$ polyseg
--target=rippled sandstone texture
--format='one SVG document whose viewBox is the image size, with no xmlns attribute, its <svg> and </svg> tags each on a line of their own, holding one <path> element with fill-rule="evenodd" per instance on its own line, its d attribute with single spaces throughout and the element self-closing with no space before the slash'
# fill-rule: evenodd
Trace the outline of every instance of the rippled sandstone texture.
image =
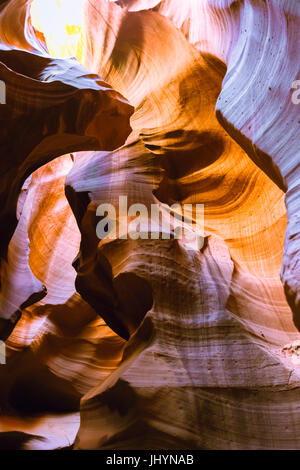
<svg viewBox="0 0 300 470">
<path fill-rule="evenodd" d="M 300 2 L 278 0 L 233 2 L 229 0 L 193 0 L 135 1 L 77 0 L 83 14 L 76 25 L 65 0 L 60 12 L 54 11 L 56 22 L 45 21 L 27 0 L 4 2 L 0 16 L 1 79 L 7 81 L 7 105 L 0 108 L 4 123 L 1 127 L 1 286 L 0 309 L 2 337 L 7 338 L 7 364 L 0 367 L 1 445 L 17 448 L 134 449 L 292 449 L 300 447 L 300 394 L 298 313 L 299 271 L 298 187 L 299 183 L 299 108 L 291 102 L 291 84 L 299 77 Z M 201 251 L 189 251 L 184 240 L 99 240 L 96 235 L 97 207 L 102 203 L 118 204 L 119 195 L 128 196 L 128 203 L 205 204 L 205 242 Z"/>
</svg>

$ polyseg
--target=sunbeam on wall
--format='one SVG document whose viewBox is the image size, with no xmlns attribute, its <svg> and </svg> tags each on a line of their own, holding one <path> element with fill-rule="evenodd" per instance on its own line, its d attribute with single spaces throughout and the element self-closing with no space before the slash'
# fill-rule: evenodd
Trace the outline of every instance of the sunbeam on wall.
<svg viewBox="0 0 300 470">
<path fill-rule="evenodd" d="M 44 35 L 49 52 L 53 56 L 63 58 L 75 56 L 80 58 L 81 54 L 81 46 L 83 15 L 83 9 L 85 0 L 76 0 L 76 3 L 72 0 L 33 0 L 30 12 L 32 26 L 38 31 Z"/>
</svg>

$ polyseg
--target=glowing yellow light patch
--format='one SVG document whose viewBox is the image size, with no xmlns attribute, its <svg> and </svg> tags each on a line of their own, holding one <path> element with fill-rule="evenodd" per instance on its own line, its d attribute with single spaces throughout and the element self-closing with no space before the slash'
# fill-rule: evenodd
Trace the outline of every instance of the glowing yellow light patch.
<svg viewBox="0 0 300 470">
<path fill-rule="evenodd" d="M 80 26 L 76 25 L 66 25 L 67 34 L 70 35 L 78 34 L 82 31 L 81 30 Z"/>
<path fill-rule="evenodd" d="M 75 56 L 80 60 L 82 53 L 82 39 L 83 11 L 85 0 L 33 0 L 30 12 L 32 24 L 35 29 L 44 35 L 49 52 L 52 56 L 63 58 Z"/>
</svg>

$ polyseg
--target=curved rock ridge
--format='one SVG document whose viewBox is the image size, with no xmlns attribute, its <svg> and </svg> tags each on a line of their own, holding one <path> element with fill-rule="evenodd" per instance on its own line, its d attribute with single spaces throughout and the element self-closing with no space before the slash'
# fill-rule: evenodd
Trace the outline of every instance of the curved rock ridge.
<svg viewBox="0 0 300 470">
<path fill-rule="evenodd" d="M 5 104 L 1 104 L 1 137 L 3 156 L 0 163 L 2 179 L 0 199 L 1 203 L 0 230 L 2 285 L 0 303 L 3 330 L 2 339 L 6 339 L 12 325 L 4 321 L 10 319 L 14 324 L 19 315 L 14 312 L 27 306 L 45 295 L 45 288 L 33 277 L 28 264 L 29 244 L 26 227 L 32 202 L 25 199 L 23 208 L 25 213 L 20 208 L 20 223 L 17 231 L 16 205 L 23 184 L 33 171 L 60 155 L 72 151 L 87 149 L 113 149 L 123 143 L 130 131 L 129 118 L 132 113 L 132 108 L 123 97 L 114 91 L 97 76 L 89 74 L 75 59 L 65 61 L 49 59 L 23 51 L 4 49 L 0 51 L 0 78 L 5 84 Z M 9 248 L 9 243 L 14 233 L 14 240 Z M 25 290 L 17 289 L 24 283 Z M 17 128 L 18 138 L 14 138 Z"/>
<path fill-rule="evenodd" d="M 8 442 L 16 448 L 141 449 L 299 449 L 299 336 L 279 277 L 286 227 L 286 249 L 290 246 L 297 260 L 297 234 L 289 240 L 296 214 L 297 180 L 296 139 L 286 125 L 288 113 L 294 123 L 298 107 L 291 104 L 290 80 L 297 79 L 298 9 L 289 1 L 281 1 L 177 0 L 87 1 L 80 25 L 74 25 L 66 7 L 61 12 L 59 26 L 71 32 L 72 43 L 52 41 L 56 31 L 38 29 L 38 21 L 30 16 L 30 2 L 10 0 L 0 14 L 0 37 L 5 44 L 37 52 L 5 51 L 7 62 L 13 53 L 11 73 L 24 76 L 37 88 L 28 90 L 41 97 L 37 104 L 42 122 L 54 124 L 52 99 L 61 89 L 62 101 L 56 105 L 65 125 L 78 132 L 76 112 L 81 114 L 84 144 L 92 138 L 93 146 L 66 149 L 65 138 L 58 140 L 60 130 L 55 127 L 52 156 L 39 155 L 39 167 L 24 164 L 25 173 L 16 172 L 20 180 L 10 212 L 18 222 L 7 236 L 7 259 L 3 263 L 1 309 L 12 318 L 11 304 L 21 305 L 22 315 L 7 341 L 7 365 L 0 368 L 1 390 L 0 446 Z M 174 238 L 175 218 L 172 214 L 168 240 L 162 238 L 163 228 L 159 226 L 160 239 L 133 239 L 122 232 L 102 240 L 97 236 L 98 208 L 103 203 L 118 207 L 120 196 L 126 196 L 128 205 L 204 204 L 204 243 L 200 250 L 190 250 L 186 240 Z M 18 34 L 11 33 L 11 14 L 19 5 Z M 77 98 L 71 112 L 63 112 L 69 94 Z M 48 295 L 25 302 L 34 292 L 45 294 L 44 285 Z M 78 59 L 57 59 L 70 50 Z M 58 423 L 63 432 L 53 433 L 53 423 Z M 11 94 L 17 102 L 21 99 L 12 87 Z M 116 106 L 120 114 L 105 115 Z M 120 222 L 120 211 L 115 210 L 115 222 Z M 150 220 L 146 216 L 143 227 L 146 232 Z M 15 147 L 24 153 L 24 148 L 18 140 Z M 289 172 L 285 158 L 291 158 Z M 13 191 L 14 178 L 7 188 Z"/>
<path fill-rule="evenodd" d="M 192 0 L 188 0 L 183 3 L 179 0 L 111 0 L 129 11 L 138 11 L 152 9 L 158 12 L 172 21 L 177 28 L 181 30 L 189 42 L 203 52 L 207 52 L 213 54 L 226 62 L 229 53 L 234 44 L 239 32 L 240 10 L 242 3 L 232 0 L 204 0 L 198 1 Z"/>
<path fill-rule="evenodd" d="M 300 307 L 299 266 L 299 237 L 297 208 L 298 188 L 298 161 L 299 106 L 294 104 L 292 98 L 294 81 L 299 80 L 300 14 L 300 3 L 287 0 L 233 2 L 226 0 L 205 0 L 201 2 L 187 1 L 181 9 L 176 0 L 154 1 L 128 1 L 116 2 L 132 11 L 154 8 L 169 18 L 183 31 L 190 42 L 201 49 L 215 54 L 226 62 L 227 70 L 216 109 L 218 118 L 225 129 L 245 150 L 253 160 L 286 194 L 286 201 L 288 220 L 281 275 L 287 299 L 294 313 L 294 322 L 299 326 Z"/>
<path fill-rule="evenodd" d="M 77 271 L 77 289 L 119 334 L 124 334 L 124 322 L 131 339 L 124 353 L 123 360 L 115 373 L 84 396 L 81 403 L 81 425 L 75 445 L 78 449 L 97 448 L 294 448 L 295 434 L 287 432 L 282 440 L 277 423 L 276 403 L 283 391 L 289 395 L 288 409 L 282 415 L 282 423 L 290 422 L 289 412 L 297 408 L 298 385 L 297 370 L 281 351 L 283 345 L 298 338 L 280 285 L 279 272 L 286 221 L 282 193 L 252 162 L 218 124 L 214 111 L 226 70 L 222 63 L 210 56 L 196 52 L 173 27 L 155 12 L 130 13 L 104 2 L 97 18 L 91 1 L 86 12 L 89 29 L 84 64 L 94 72 L 100 73 L 135 104 L 136 112 L 131 121 L 134 132 L 126 146 L 110 154 L 77 154 L 73 168 L 67 178 L 67 195 L 78 220 L 82 236 L 81 253 L 75 264 Z M 179 241 L 147 241 L 117 240 L 99 244 L 92 228 L 97 225 L 96 210 L 102 201 L 116 204 L 120 194 L 127 195 L 130 202 L 143 202 L 148 206 L 155 199 L 165 203 L 204 202 L 208 245 L 202 252 L 191 255 Z M 140 297 L 146 298 L 149 284 L 152 292 L 153 305 L 138 326 L 124 309 L 124 291 L 129 307 L 141 304 Z M 118 278 L 126 274 L 135 274 L 130 295 L 128 282 L 118 291 Z M 141 39 L 145 51 L 153 44 L 155 34 L 156 48 L 151 50 L 151 63 L 142 60 Z M 246 424 L 249 402 L 257 427 L 249 430 Z M 235 331 L 241 342 L 236 351 L 229 331 Z M 96 39 L 101 51 L 98 57 L 90 47 Z M 116 24 L 103 33 L 104 26 L 112 16 Z M 220 433 L 218 416 L 228 416 Z M 171 52 L 175 46 L 180 59 L 175 64 Z M 209 274 L 218 272 L 218 280 L 212 281 Z M 268 430 L 261 421 L 273 423 Z M 186 393 L 191 393 L 191 399 L 186 401 Z M 169 64 L 162 69 L 161 60 Z M 209 363 L 200 364 L 207 356 Z M 202 351 L 208 343 L 209 352 Z M 257 362 L 263 367 L 261 374 Z M 163 45 L 166 36 L 170 39 Z"/>
<path fill-rule="evenodd" d="M 281 275 L 287 299 L 293 311 L 295 324 L 299 327 L 300 304 L 299 237 L 299 221 L 297 200 L 300 196 L 299 187 L 299 106 L 294 103 L 292 97 L 293 90 L 292 85 L 300 77 L 299 62 L 300 32 L 300 2 L 279 1 L 267 2 L 262 16 L 260 3 L 247 1 L 241 15 L 241 33 L 227 62 L 228 70 L 223 83 L 222 91 L 217 104 L 217 113 L 221 123 L 230 134 L 247 152 L 250 156 L 286 193 L 287 225 Z M 256 47 L 259 42 L 260 48 Z"/>
</svg>

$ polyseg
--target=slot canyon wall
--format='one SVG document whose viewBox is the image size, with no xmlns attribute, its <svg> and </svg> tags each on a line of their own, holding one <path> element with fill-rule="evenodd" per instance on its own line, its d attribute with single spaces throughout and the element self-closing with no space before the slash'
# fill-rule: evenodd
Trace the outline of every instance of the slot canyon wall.
<svg viewBox="0 0 300 470">
<path fill-rule="evenodd" d="M 5 101 L 0 106 L 1 129 L 0 188 L 0 339 L 6 344 L 5 364 L 0 365 L 0 449 L 300 449 L 300 184 L 299 105 L 293 101 L 293 83 L 300 78 L 300 2 L 296 0 L 59 0 L 1 0 L 0 5 L 0 79 L 5 85 Z M 96 231 L 101 203 L 118 207 L 120 195 L 127 197 L 128 204 L 169 207 L 175 204 L 204 204 L 204 242 L 198 249 L 189 249 L 188 240 L 174 237 L 176 214 L 171 213 L 169 234 L 160 226 L 158 239 L 125 236 L 121 234 L 100 240 Z M 120 223 L 121 215 L 117 209 L 114 220 Z"/>
</svg>

